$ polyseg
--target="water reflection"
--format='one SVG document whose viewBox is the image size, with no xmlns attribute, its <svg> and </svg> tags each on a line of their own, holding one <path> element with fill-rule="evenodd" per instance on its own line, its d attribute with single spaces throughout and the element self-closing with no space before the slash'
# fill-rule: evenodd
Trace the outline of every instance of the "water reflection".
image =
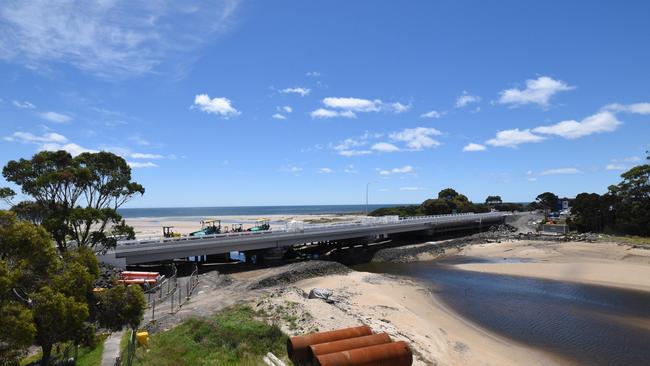
<svg viewBox="0 0 650 366">
<path fill-rule="evenodd" d="M 367 271 L 403 275 L 420 279 L 432 284 L 431 288 L 440 299 L 462 316 L 501 335 L 574 361 L 581 365 L 650 365 L 650 293 L 575 283 L 458 270 L 449 263 L 459 263 L 476 262 L 476 258 L 456 257 L 447 260 L 443 263 L 427 262 L 400 264 L 383 263 L 362 265 L 354 269 Z"/>
</svg>

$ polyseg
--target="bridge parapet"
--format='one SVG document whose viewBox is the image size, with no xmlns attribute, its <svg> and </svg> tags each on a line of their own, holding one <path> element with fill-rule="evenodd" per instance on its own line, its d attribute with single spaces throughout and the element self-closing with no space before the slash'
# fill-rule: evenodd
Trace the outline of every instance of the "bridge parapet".
<svg viewBox="0 0 650 366">
<path fill-rule="evenodd" d="M 209 239 L 212 241 L 223 239 L 249 238 L 254 237 L 267 236 L 275 234 L 320 232 L 335 231 L 342 229 L 358 227 L 374 228 L 388 225 L 420 223 L 430 222 L 433 224 L 440 224 L 461 221 L 465 219 L 472 219 L 481 220 L 503 218 L 510 213 L 496 212 L 489 213 L 468 213 L 441 215 L 420 216 L 406 217 L 399 217 L 397 221 L 391 220 L 384 222 L 377 221 L 373 222 L 351 222 L 324 224 L 306 224 L 302 230 L 291 230 L 287 228 L 276 228 L 266 231 L 229 233 L 198 236 L 190 236 L 186 235 L 179 237 L 172 238 L 156 237 L 122 241 L 118 241 L 117 246 L 131 246 L 152 243 L 178 243 L 190 241 L 199 241 Z"/>
</svg>

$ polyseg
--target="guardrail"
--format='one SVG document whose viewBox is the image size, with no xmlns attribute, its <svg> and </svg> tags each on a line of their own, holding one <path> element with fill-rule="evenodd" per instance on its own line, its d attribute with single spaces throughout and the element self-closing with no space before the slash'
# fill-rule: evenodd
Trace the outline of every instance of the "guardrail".
<svg viewBox="0 0 650 366">
<path fill-rule="evenodd" d="M 457 219 L 467 217 L 475 217 L 478 219 L 493 217 L 500 217 L 508 215 L 508 213 L 498 212 L 491 212 L 489 213 L 467 213 L 443 215 L 420 216 L 408 217 L 401 217 L 397 220 L 393 222 L 375 223 L 365 223 L 357 221 L 353 222 L 325 224 L 306 224 L 302 230 L 289 230 L 286 228 L 277 228 L 265 231 L 251 231 L 217 234 L 198 236 L 184 236 L 173 238 L 160 238 L 162 237 L 131 240 L 118 242 L 118 246 L 128 246 L 142 244 L 159 243 L 192 241 L 210 239 L 222 240 L 235 238 L 257 236 L 267 236 L 277 234 L 314 232 L 315 231 L 332 231 L 344 228 L 361 227 L 378 227 L 387 225 L 404 224 L 409 224 L 417 222 L 423 222 L 432 221 L 436 223 L 444 223 L 456 221 Z"/>
</svg>

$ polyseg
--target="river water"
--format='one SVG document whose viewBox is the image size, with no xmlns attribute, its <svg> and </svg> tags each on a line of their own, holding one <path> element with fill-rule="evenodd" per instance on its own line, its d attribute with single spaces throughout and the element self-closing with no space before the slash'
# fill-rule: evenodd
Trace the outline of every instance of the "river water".
<svg viewBox="0 0 650 366">
<path fill-rule="evenodd" d="M 455 263 L 485 262 L 484 258 L 452 257 L 443 261 L 399 264 L 385 263 L 364 264 L 354 268 L 358 270 L 407 276 L 429 283 L 436 297 L 460 315 L 483 328 L 515 341 L 557 356 L 571 364 L 582 365 L 650 365 L 650 292 L 634 291 L 600 286 L 531 278 L 465 271 L 453 267 Z"/>
</svg>

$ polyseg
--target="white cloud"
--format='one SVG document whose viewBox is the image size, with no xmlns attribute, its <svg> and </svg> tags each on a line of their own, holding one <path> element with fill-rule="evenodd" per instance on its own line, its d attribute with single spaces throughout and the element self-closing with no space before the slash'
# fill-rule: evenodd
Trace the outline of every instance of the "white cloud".
<svg viewBox="0 0 650 366">
<path fill-rule="evenodd" d="M 134 159 L 163 159 L 164 157 L 163 155 L 146 153 L 139 153 L 135 152 L 137 153 L 130 153 L 129 156 Z"/>
<path fill-rule="evenodd" d="M 280 93 L 287 94 L 297 94 L 301 96 L 302 97 L 304 97 L 310 93 L 311 89 L 302 87 L 289 87 L 291 88 L 287 88 L 280 90 Z"/>
<path fill-rule="evenodd" d="M 576 168 L 558 168 L 556 169 L 551 169 L 540 172 L 540 175 L 558 175 L 577 174 L 581 172 Z"/>
<path fill-rule="evenodd" d="M 618 103 L 611 104 L 604 107 L 605 110 L 609 110 L 615 112 L 624 112 L 645 115 L 650 115 L 650 103 L 644 102 L 646 103 L 638 103 L 625 105 Z"/>
<path fill-rule="evenodd" d="M 397 168 L 395 168 L 387 170 L 380 170 L 379 173 L 380 175 L 384 175 L 384 176 L 388 175 L 397 174 L 404 174 L 413 172 L 413 167 L 409 165 L 405 165 L 405 166 Z"/>
<path fill-rule="evenodd" d="M 158 165 L 152 162 L 135 162 L 127 161 L 127 163 L 130 167 L 135 169 L 140 168 L 153 168 L 158 167 Z"/>
<path fill-rule="evenodd" d="M 65 123 L 71 121 L 72 119 L 71 117 L 64 114 L 59 113 L 50 111 L 51 112 L 44 112 L 39 114 L 41 118 L 42 118 L 49 121 L 57 123 Z"/>
<path fill-rule="evenodd" d="M 140 135 L 141 134 L 133 134 L 127 137 L 127 139 L 131 141 L 135 144 L 141 146 L 147 146 L 151 145 L 151 143 Z"/>
<path fill-rule="evenodd" d="M 618 164 L 610 163 L 612 164 L 607 164 L 605 168 L 607 170 L 613 170 L 622 171 L 630 169 L 626 166 L 622 164 Z"/>
<path fill-rule="evenodd" d="M 97 150 L 89 149 L 68 141 L 66 137 L 60 134 L 52 132 L 53 133 L 46 133 L 40 136 L 35 135 L 31 133 L 18 131 L 11 135 L 4 138 L 7 141 L 11 141 L 36 144 L 38 145 L 38 151 L 54 151 L 63 150 L 69 152 L 71 155 L 76 156 L 84 152 L 97 152 Z"/>
<path fill-rule="evenodd" d="M 427 112 L 420 115 L 421 118 L 429 118 L 436 119 L 441 118 L 444 113 L 445 112 L 440 112 L 433 110 L 428 112 Z"/>
<path fill-rule="evenodd" d="M 36 108 L 34 104 L 30 103 L 29 101 L 25 101 L 21 102 L 22 101 L 13 100 L 12 103 L 15 106 L 19 108 L 26 109 L 34 109 Z"/>
<path fill-rule="evenodd" d="M 473 95 L 469 95 L 467 91 L 463 91 L 461 95 L 457 98 L 455 105 L 456 108 L 462 108 L 474 103 L 478 103 L 481 101 L 481 97 Z"/>
<path fill-rule="evenodd" d="M 546 76 L 540 76 L 539 78 L 526 80 L 526 89 L 520 89 L 514 88 L 504 90 L 500 92 L 500 97 L 497 103 L 504 104 L 522 105 L 527 104 L 537 104 L 541 106 L 548 106 L 550 98 L 554 95 L 559 92 L 571 90 L 575 88 L 560 80 L 556 80 Z"/>
<path fill-rule="evenodd" d="M 384 142 L 380 142 L 375 144 L 371 147 L 372 150 L 380 152 L 394 152 L 399 151 L 398 147 L 392 144 Z"/>
<path fill-rule="evenodd" d="M 321 101 L 326 108 L 320 108 L 311 112 L 312 118 L 332 118 L 336 117 L 355 118 L 358 113 L 364 113 L 386 111 L 399 114 L 407 111 L 412 107 L 398 102 L 389 103 L 385 103 L 378 99 L 373 100 L 351 97 L 326 97 Z"/>
<path fill-rule="evenodd" d="M 280 109 L 283 109 L 281 110 L 287 113 L 292 113 L 293 111 L 292 107 L 290 106 L 284 106 Z"/>
<path fill-rule="evenodd" d="M 176 68 L 187 62 L 187 54 L 213 39 L 215 35 L 227 29 L 231 17 L 240 1 L 234 0 L 224 0 L 200 4 L 190 7 L 186 3 L 168 0 L 136 2 L 125 1 L 93 1 L 89 2 L 33 0 L 29 1 L 7 1 L 0 3 L 0 59 L 19 62 L 30 68 L 47 69 L 54 62 L 69 64 L 83 71 L 102 77 L 121 77 L 149 73 L 168 64 Z"/>
<path fill-rule="evenodd" d="M 358 173 L 358 171 L 356 170 L 354 165 L 350 164 L 349 166 L 348 164 L 344 170 L 345 173 L 354 174 Z"/>
<path fill-rule="evenodd" d="M 311 72 L 307 72 L 305 75 L 309 77 L 317 77 L 321 76 L 321 73 L 317 71 L 309 71 Z"/>
<path fill-rule="evenodd" d="M 400 187 L 399 190 L 402 191 L 417 191 L 424 190 L 420 187 Z"/>
<path fill-rule="evenodd" d="M 279 113 L 276 113 L 272 115 L 272 118 L 275 119 L 282 120 L 286 120 L 286 117 L 283 115 Z"/>
<path fill-rule="evenodd" d="M 640 157 L 636 156 L 629 156 L 631 157 L 627 157 L 619 159 L 611 159 L 612 162 L 640 162 L 642 159 Z"/>
<path fill-rule="evenodd" d="M 213 114 L 217 114 L 223 118 L 227 118 L 237 116 L 241 114 L 241 112 L 237 110 L 232 106 L 232 102 L 227 98 L 223 97 L 213 98 L 212 99 L 206 94 L 200 94 L 195 96 L 194 106 L 204 112 Z"/>
<path fill-rule="evenodd" d="M 302 171 L 303 169 L 303 168 L 296 166 L 287 166 L 289 167 L 284 167 L 280 170 L 282 170 L 286 172 L 294 173 L 298 173 Z"/>
<path fill-rule="evenodd" d="M 337 153 L 342 156 L 349 157 L 356 156 L 367 155 L 372 153 L 372 151 L 368 150 L 341 150 Z"/>
<path fill-rule="evenodd" d="M 606 165 L 605 170 L 613 170 L 622 171 L 629 170 L 632 166 L 628 163 L 639 163 L 642 159 L 637 156 L 632 156 L 628 157 L 615 159 L 611 159 L 611 163 Z"/>
<path fill-rule="evenodd" d="M 72 156 L 76 156 L 82 153 L 87 152 L 94 153 L 98 151 L 96 150 L 85 148 L 77 144 L 73 143 L 59 144 L 61 143 L 45 143 L 39 146 L 39 151 L 56 151 L 63 150 L 69 152 Z"/>
<path fill-rule="evenodd" d="M 350 149 L 358 147 L 367 145 L 367 135 L 363 135 L 358 139 L 348 138 L 344 140 L 336 145 L 333 146 L 333 149 L 340 151 L 343 150 L 350 150 Z"/>
<path fill-rule="evenodd" d="M 323 99 L 323 104 L 327 107 L 335 109 L 340 109 L 357 112 L 375 112 L 379 111 L 382 104 L 381 100 L 372 100 L 358 98 L 346 97 L 328 97 Z"/>
<path fill-rule="evenodd" d="M 613 132 L 621 123 L 612 112 L 602 111 L 594 115 L 588 117 L 579 122 L 574 120 L 563 121 L 553 125 L 536 127 L 533 131 L 537 133 L 555 135 L 568 139 L 575 139 L 596 133 Z"/>
<path fill-rule="evenodd" d="M 485 151 L 486 149 L 487 148 L 483 145 L 474 143 L 470 143 L 463 147 L 462 151 L 466 152 L 470 152 Z"/>
<path fill-rule="evenodd" d="M 430 137 L 443 134 L 438 130 L 434 128 L 417 127 L 415 128 L 408 128 L 398 132 L 391 133 L 390 138 L 395 141 L 406 142 L 407 147 L 412 150 L 421 150 L 425 148 L 437 147 L 440 143 L 432 138 Z"/>
<path fill-rule="evenodd" d="M 395 102 L 390 104 L 390 110 L 391 108 L 393 112 L 398 114 L 406 112 L 411 108 L 411 105 L 405 105 L 401 103 L 397 102 Z"/>
<path fill-rule="evenodd" d="M 69 140 L 66 137 L 57 133 L 46 133 L 40 136 L 37 136 L 31 133 L 18 131 L 14 133 L 10 136 L 5 137 L 5 140 L 10 141 L 15 141 L 29 143 L 65 143 Z"/>
<path fill-rule="evenodd" d="M 334 171 L 330 168 L 320 168 L 317 172 L 320 174 L 329 174 L 333 172 Z"/>
<path fill-rule="evenodd" d="M 356 114 L 352 111 L 338 111 L 320 108 L 315 110 L 310 113 L 310 116 L 315 119 L 320 119 L 340 117 L 349 118 L 356 118 Z"/>
<path fill-rule="evenodd" d="M 546 138 L 534 134 L 528 129 L 523 130 L 515 129 L 508 130 L 498 131 L 495 138 L 486 141 L 486 144 L 497 147 L 515 147 L 520 144 L 527 143 L 534 143 L 542 141 Z"/>
</svg>

